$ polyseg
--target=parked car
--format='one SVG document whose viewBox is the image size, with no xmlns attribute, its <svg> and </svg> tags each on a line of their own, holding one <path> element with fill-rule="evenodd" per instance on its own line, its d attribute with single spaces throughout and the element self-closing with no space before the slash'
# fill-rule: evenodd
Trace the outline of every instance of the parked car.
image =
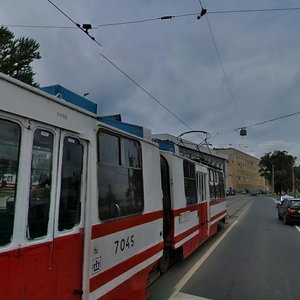
<svg viewBox="0 0 300 300">
<path fill-rule="evenodd" d="M 277 203 L 277 208 L 278 206 L 278 205 L 282 204 L 285 199 L 294 199 L 294 197 L 287 194 L 283 195 L 282 195 Z"/>
<path fill-rule="evenodd" d="M 284 223 L 287 224 L 291 223 L 300 222 L 300 199 L 292 198 L 285 198 L 282 203 L 279 203 L 277 207 L 278 207 L 278 218 L 283 220 Z"/>
</svg>

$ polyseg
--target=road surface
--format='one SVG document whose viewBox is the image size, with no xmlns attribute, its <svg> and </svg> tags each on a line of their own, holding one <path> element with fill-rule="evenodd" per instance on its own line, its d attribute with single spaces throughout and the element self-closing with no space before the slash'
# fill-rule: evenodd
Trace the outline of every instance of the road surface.
<svg viewBox="0 0 300 300">
<path fill-rule="evenodd" d="M 225 228 L 201 247 L 192 255 L 187 260 L 178 262 L 165 274 L 158 279 L 149 289 L 149 300 L 162 299 L 203 299 L 224 300 L 287 299 L 300 299 L 299 281 L 300 277 L 300 228 L 296 226 L 286 226 L 277 217 L 276 204 L 272 198 L 260 195 L 256 197 L 244 196 L 234 196 L 229 199 L 228 206 L 229 221 Z"/>
</svg>

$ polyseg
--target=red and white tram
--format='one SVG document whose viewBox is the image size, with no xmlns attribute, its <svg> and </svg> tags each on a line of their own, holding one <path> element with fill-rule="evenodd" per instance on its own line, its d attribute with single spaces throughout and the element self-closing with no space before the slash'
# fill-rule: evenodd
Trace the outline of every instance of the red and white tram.
<svg viewBox="0 0 300 300">
<path fill-rule="evenodd" d="M 218 222 L 225 219 L 226 213 L 222 172 L 167 151 L 161 151 L 148 134 L 144 133 L 139 136 L 100 121 L 96 115 L 60 99 L 4 75 L 0 73 L 0 177 L 10 174 L 15 180 L 11 187 L 0 186 L 0 279 L 1 299 L 61 299 L 145 299 L 147 279 L 154 267 L 160 264 L 162 271 L 168 269 L 168 254 L 177 249 L 182 249 L 183 259 L 216 231 Z"/>
<path fill-rule="evenodd" d="M 223 172 L 219 169 L 208 166 L 177 154 L 172 151 L 161 151 L 161 166 L 163 197 L 164 223 L 164 228 L 163 232 L 164 238 L 164 254 L 160 261 L 160 268 L 163 273 L 168 269 L 170 261 L 170 255 L 178 249 L 181 250 L 181 257 L 185 258 L 198 248 L 204 241 L 217 232 L 218 224 L 226 221 L 226 205 L 225 198 Z"/>
</svg>

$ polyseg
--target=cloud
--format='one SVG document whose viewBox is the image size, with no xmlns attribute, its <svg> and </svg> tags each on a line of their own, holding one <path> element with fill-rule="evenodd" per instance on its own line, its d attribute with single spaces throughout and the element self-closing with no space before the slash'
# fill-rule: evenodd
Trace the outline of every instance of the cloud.
<svg viewBox="0 0 300 300">
<path fill-rule="evenodd" d="M 91 23 L 94 29 L 89 32 L 103 47 L 98 46 L 78 29 L 50 29 L 9 27 L 18 36 L 23 35 L 35 38 L 39 42 L 42 59 L 34 64 L 36 79 L 41 85 L 60 84 L 82 95 L 89 91 L 88 98 L 98 103 L 100 115 L 105 115 L 121 113 L 125 121 L 151 128 L 155 133 L 166 132 L 177 135 L 190 129 L 165 110 L 99 54 L 102 53 L 181 119 L 195 129 L 208 131 L 215 137 L 211 140 L 214 146 L 221 145 L 225 147 L 231 144 L 241 150 L 259 157 L 266 151 L 286 150 L 293 155 L 300 157 L 300 149 L 297 116 L 254 127 L 249 127 L 247 136 L 241 138 L 238 128 L 283 115 L 299 111 L 299 76 L 298 57 L 300 42 L 298 38 L 299 18 L 299 11 L 216 14 L 210 13 L 220 10 L 256 9 L 261 8 L 294 7 L 294 1 L 267 0 L 247 2 L 235 1 L 201 1 L 208 10 L 207 15 L 217 47 L 217 52 L 207 23 L 206 16 L 199 20 L 195 16 L 118 26 L 96 27 L 101 24 L 161 17 L 165 15 L 176 15 L 199 12 L 200 8 L 198 1 L 144 1 L 138 0 L 128 1 L 114 0 L 108 1 L 90 0 L 86 1 L 56 0 L 56 4 L 80 24 Z M 54 8 L 49 2 L 23 1 L 11 1 L 5 0 L 1 2 L 0 18 L 4 24 L 74 26 L 71 22 Z M 218 53 L 223 64 L 225 76 L 219 62 Z"/>
</svg>

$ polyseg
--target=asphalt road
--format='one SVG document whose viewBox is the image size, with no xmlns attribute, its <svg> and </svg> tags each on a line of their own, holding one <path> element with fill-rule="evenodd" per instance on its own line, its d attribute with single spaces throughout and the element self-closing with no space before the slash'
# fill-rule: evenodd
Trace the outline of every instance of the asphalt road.
<svg viewBox="0 0 300 300">
<path fill-rule="evenodd" d="M 199 299 L 204 298 L 216 300 L 250 300 L 281 299 L 300 299 L 299 281 L 300 277 L 300 227 L 284 225 L 277 217 L 276 205 L 272 198 L 261 196 L 254 197 L 236 196 L 229 199 L 228 206 L 229 222 L 216 236 L 212 238 L 186 260 L 177 263 L 151 286 L 149 290 L 149 300 L 162 299 Z"/>
</svg>

